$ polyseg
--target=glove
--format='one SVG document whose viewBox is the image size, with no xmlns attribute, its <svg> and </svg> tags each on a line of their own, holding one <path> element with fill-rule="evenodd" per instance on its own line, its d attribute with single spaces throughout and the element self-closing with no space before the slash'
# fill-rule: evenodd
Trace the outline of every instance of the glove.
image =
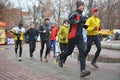
<svg viewBox="0 0 120 80">
<path fill-rule="evenodd" d="M 96 30 L 100 31 L 102 29 L 98 27 L 95 27 L 94 30 Z"/>
<path fill-rule="evenodd" d="M 98 27 L 94 27 L 94 30 L 98 30 Z"/>
<path fill-rule="evenodd" d="M 62 40 L 65 41 L 66 38 L 64 36 Z"/>
<path fill-rule="evenodd" d="M 86 25 L 84 25 L 84 28 L 87 29 L 89 27 Z"/>
<path fill-rule="evenodd" d="M 35 35 L 34 40 L 37 41 L 38 36 L 36 36 Z"/>
<path fill-rule="evenodd" d="M 18 37 L 20 37 L 22 32 L 20 30 L 17 34 Z"/>
</svg>

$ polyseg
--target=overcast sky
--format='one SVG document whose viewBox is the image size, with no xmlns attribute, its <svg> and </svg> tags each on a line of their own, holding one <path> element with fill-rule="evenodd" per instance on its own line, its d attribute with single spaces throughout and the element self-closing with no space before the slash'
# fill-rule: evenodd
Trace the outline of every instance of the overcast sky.
<svg viewBox="0 0 120 80">
<path fill-rule="evenodd" d="M 21 7 L 23 11 L 24 10 L 28 10 L 28 6 L 31 7 L 35 4 L 37 5 L 37 0 L 9 0 L 14 6 L 15 7 Z"/>
</svg>

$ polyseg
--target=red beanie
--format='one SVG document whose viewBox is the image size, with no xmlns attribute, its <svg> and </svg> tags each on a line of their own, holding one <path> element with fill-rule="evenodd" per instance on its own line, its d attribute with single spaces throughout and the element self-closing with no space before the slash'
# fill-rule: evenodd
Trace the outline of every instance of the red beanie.
<svg viewBox="0 0 120 80">
<path fill-rule="evenodd" d="M 92 8 L 91 10 L 92 14 L 98 11 L 98 9 L 96 8 Z"/>
</svg>

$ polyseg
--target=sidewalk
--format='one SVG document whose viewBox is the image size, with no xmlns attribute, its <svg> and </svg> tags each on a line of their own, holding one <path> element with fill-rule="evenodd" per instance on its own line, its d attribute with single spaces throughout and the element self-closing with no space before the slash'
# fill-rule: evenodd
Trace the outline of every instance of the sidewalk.
<svg viewBox="0 0 120 80">
<path fill-rule="evenodd" d="M 37 48 L 34 54 L 34 59 L 32 60 L 30 60 L 29 55 L 28 44 L 25 44 L 23 47 L 23 53 L 22 57 L 23 61 L 19 62 L 18 59 L 15 55 L 14 50 L 14 45 L 5 46 L 1 46 L 7 50 L 4 50 L 0 51 L 0 80 L 120 80 L 120 63 L 99 63 L 97 64 L 101 67 L 98 69 L 93 68 L 90 64 L 90 62 L 87 62 L 87 68 L 92 71 L 92 74 L 89 76 L 84 78 L 80 78 L 80 74 L 79 63 L 74 57 L 69 57 L 66 63 L 67 64 L 67 68 L 62 68 L 58 67 L 58 65 L 53 64 L 53 60 L 52 55 L 50 58 L 49 56 L 49 61 L 48 63 L 42 62 L 39 61 L 39 55 L 40 43 L 37 43 Z"/>
</svg>

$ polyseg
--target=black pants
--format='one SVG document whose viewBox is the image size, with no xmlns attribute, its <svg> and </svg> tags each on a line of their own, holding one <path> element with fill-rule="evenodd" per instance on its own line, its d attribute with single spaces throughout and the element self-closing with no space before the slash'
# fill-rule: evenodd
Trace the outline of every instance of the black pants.
<svg viewBox="0 0 120 80">
<path fill-rule="evenodd" d="M 17 55 L 18 48 L 19 46 L 19 57 L 23 56 L 22 55 L 22 40 L 15 40 L 15 52 Z"/>
<path fill-rule="evenodd" d="M 65 43 L 60 43 L 60 46 L 61 54 L 64 54 L 67 50 L 67 45 L 69 44 Z M 63 61 L 64 63 L 66 61 L 66 57 Z"/>
<path fill-rule="evenodd" d="M 96 46 L 97 48 L 97 50 L 93 59 L 92 62 L 96 62 L 96 61 L 99 56 L 101 49 L 101 45 L 100 40 L 98 36 L 98 35 L 94 36 L 88 36 L 87 39 L 87 48 L 85 57 L 87 57 L 87 56 L 91 49 L 91 48 L 93 41 Z"/>
<path fill-rule="evenodd" d="M 40 55 L 41 59 L 42 58 L 44 47 L 45 43 L 46 44 L 46 48 L 45 57 L 43 58 L 47 58 L 47 54 L 50 53 L 50 40 L 41 40 L 41 44 Z"/>
<path fill-rule="evenodd" d="M 68 47 L 66 52 L 65 53 L 60 55 L 60 59 L 63 60 L 66 58 L 67 58 L 67 56 L 71 55 L 75 47 L 75 45 L 76 45 L 79 51 L 79 58 L 80 56 L 79 60 L 80 58 L 81 71 L 84 70 L 85 70 L 85 60 L 84 47 L 83 37 L 82 36 L 78 36 L 72 39 L 69 39 L 68 43 Z"/>
<path fill-rule="evenodd" d="M 35 51 L 36 45 L 36 41 L 29 41 L 29 46 L 30 48 L 29 52 L 30 50 L 30 57 L 33 57 L 33 52 Z"/>
</svg>

